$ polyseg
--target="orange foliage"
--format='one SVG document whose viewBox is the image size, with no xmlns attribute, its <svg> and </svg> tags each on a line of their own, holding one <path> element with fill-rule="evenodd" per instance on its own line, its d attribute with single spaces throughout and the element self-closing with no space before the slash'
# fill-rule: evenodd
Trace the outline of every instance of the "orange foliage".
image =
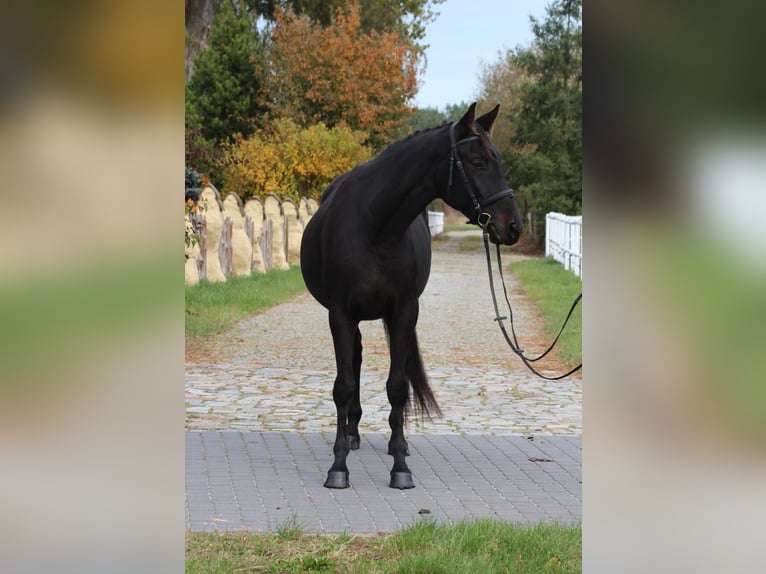
<svg viewBox="0 0 766 574">
<path fill-rule="evenodd" d="M 292 118 L 301 125 L 310 125 L 321 121 L 330 126 L 344 125 L 367 134 L 369 143 L 378 150 L 402 134 L 405 120 L 414 110 L 408 103 L 417 91 L 417 57 L 413 46 L 393 32 L 361 32 L 359 3 L 355 1 L 348 4 L 345 10 L 339 9 L 333 23 L 325 27 L 313 23 L 305 16 L 297 16 L 291 11 L 286 12 L 279 8 L 275 11 L 275 25 L 270 53 L 272 74 L 269 79 L 269 89 L 275 115 Z"/>
<path fill-rule="evenodd" d="M 281 198 L 289 198 L 297 201 L 301 197 L 311 197 L 318 199 L 325 188 L 334 178 L 370 158 L 370 151 L 361 142 L 361 135 L 341 126 L 329 129 L 322 122 L 303 130 L 292 120 L 285 118 L 276 121 L 266 129 L 258 131 L 246 139 L 239 139 L 236 143 L 225 145 L 222 172 L 225 190 L 235 192 L 244 200 L 252 196 L 263 198 L 267 193 L 274 193 Z"/>
</svg>

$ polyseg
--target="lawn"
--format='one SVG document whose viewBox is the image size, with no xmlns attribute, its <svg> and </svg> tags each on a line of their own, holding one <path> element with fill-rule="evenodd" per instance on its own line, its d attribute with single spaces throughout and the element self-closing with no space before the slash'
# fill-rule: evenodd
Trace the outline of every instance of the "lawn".
<svg viewBox="0 0 766 574">
<path fill-rule="evenodd" d="M 245 277 L 229 277 L 225 283 L 203 282 L 197 285 L 186 287 L 185 296 L 186 313 L 185 328 L 187 342 L 204 340 L 227 329 L 235 323 L 248 317 L 262 310 L 286 301 L 305 290 L 300 268 L 296 266 L 286 270 L 274 270 L 264 274 L 255 274 Z"/>
<path fill-rule="evenodd" d="M 582 292 L 582 284 L 579 278 L 569 271 L 565 270 L 562 264 L 550 258 L 536 259 L 524 260 L 511 264 L 510 270 L 519 280 L 524 290 L 536 306 L 543 318 L 544 324 L 544 333 L 547 343 L 552 342 L 559 330 L 574 300 Z M 582 352 L 582 302 L 577 306 L 552 354 L 566 367 L 573 367 L 581 362 Z"/>
<path fill-rule="evenodd" d="M 431 522 L 420 522 L 394 534 L 380 534 L 375 536 L 337 535 L 307 535 L 295 524 L 286 525 L 269 534 L 243 533 L 186 533 L 186 574 L 202 574 L 245 572 L 301 573 L 308 572 L 358 573 L 439 573 L 450 574 L 507 572 L 512 573 L 581 573 L 581 529 L 579 525 L 567 526 L 555 524 L 517 525 L 489 520 L 477 520 L 449 526 L 438 526 Z"/>
</svg>

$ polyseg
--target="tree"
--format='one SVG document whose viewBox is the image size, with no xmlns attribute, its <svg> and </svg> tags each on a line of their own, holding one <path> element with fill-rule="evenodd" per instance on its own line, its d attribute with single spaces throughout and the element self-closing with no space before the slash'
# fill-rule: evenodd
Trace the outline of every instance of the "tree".
<svg viewBox="0 0 766 574">
<path fill-rule="evenodd" d="M 198 55 L 194 63 L 194 73 L 186 88 L 187 119 L 186 124 L 187 130 L 197 130 L 201 138 L 219 144 L 225 141 L 231 141 L 238 133 L 246 136 L 252 133 L 266 109 L 264 86 L 265 60 L 262 44 L 257 41 L 257 32 L 252 28 L 249 16 L 243 11 L 237 12 L 230 0 L 224 0 L 214 18 L 208 47 Z"/>
<path fill-rule="evenodd" d="M 570 214 L 582 213 L 582 143 L 581 139 L 582 111 L 582 0 L 557 0 L 547 7 L 546 18 L 542 23 L 531 17 L 535 39 L 532 48 L 515 51 L 513 60 L 522 75 L 527 78 L 519 87 L 519 103 L 510 118 L 514 131 L 510 141 L 511 149 L 507 156 L 508 183 L 518 191 L 520 203 L 532 213 L 532 235 L 540 239 L 544 230 L 544 218 L 547 211 L 558 211 Z"/>
<path fill-rule="evenodd" d="M 425 26 L 439 15 L 433 8 L 446 0 L 401 0 L 394 2 L 390 0 L 360 0 L 361 29 L 366 33 L 373 31 L 381 32 L 395 32 L 403 39 L 411 42 L 418 57 L 422 59 L 427 46 L 421 42 L 425 37 Z M 306 15 L 310 20 L 323 26 L 330 26 L 338 9 L 344 7 L 348 0 L 238 0 L 238 6 L 246 11 L 250 18 L 254 29 L 259 19 L 263 18 L 268 25 L 273 25 L 277 7 L 285 11 L 290 9 L 299 15 Z M 193 61 L 199 51 L 207 46 L 209 33 L 214 15 L 221 4 L 223 0 L 185 0 L 186 32 L 186 81 L 190 80 L 193 73 Z"/>
<path fill-rule="evenodd" d="M 467 110 L 471 104 L 465 101 L 462 101 L 458 103 L 449 104 L 445 105 L 444 113 L 446 121 L 451 122 L 456 121 L 463 117 Z"/>
<path fill-rule="evenodd" d="M 351 2 L 343 9 L 339 9 L 333 22 L 324 28 L 307 17 L 277 8 L 269 53 L 270 74 L 268 87 L 272 110 L 277 117 L 289 117 L 303 128 L 321 121 L 330 127 L 344 125 L 368 135 L 366 142 L 378 149 L 404 133 L 407 119 L 414 109 L 409 104 L 417 89 L 417 60 L 412 44 L 392 32 L 364 32 L 361 27 L 359 3 Z"/>
<path fill-rule="evenodd" d="M 439 14 L 432 9 L 446 0 L 402 0 L 394 2 L 390 0 L 359 0 L 361 30 L 365 33 L 376 32 L 380 33 L 391 32 L 398 34 L 401 39 L 412 42 L 418 54 L 421 56 L 426 46 L 419 43 L 425 38 L 425 26 Z M 246 0 L 246 4 L 255 12 L 274 22 L 277 9 L 284 11 L 292 10 L 297 15 L 305 15 L 313 22 L 325 27 L 330 26 L 333 22 L 338 10 L 346 6 L 349 0 Z"/>
<path fill-rule="evenodd" d="M 435 107 L 425 107 L 416 109 L 410 118 L 409 124 L 412 132 L 418 131 L 442 124 L 447 121 L 444 113 Z"/>
<path fill-rule="evenodd" d="M 492 138 L 498 150 L 506 157 L 511 153 L 511 141 L 515 134 L 513 122 L 516 113 L 521 105 L 520 95 L 523 84 L 530 81 L 529 77 L 516 61 L 516 51 L 508 50 L 503 53 L 499 53 L 496 61 L 489 64 L 483 63 L 481 68 L 479 101 L 481 108 L 491 108 L 498 104 L 500 105 L 500 112 L 492 128 Z"/>
</svg>

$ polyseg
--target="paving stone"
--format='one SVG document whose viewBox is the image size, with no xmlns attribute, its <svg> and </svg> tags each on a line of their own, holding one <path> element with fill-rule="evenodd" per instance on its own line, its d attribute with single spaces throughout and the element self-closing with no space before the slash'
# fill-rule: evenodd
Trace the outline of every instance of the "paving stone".
<svg viewBox="0 0 766 574">
<path fill-rule="evenodd" d="M 428 460 L 410 460 L 417 488 L 403 491 L 388 488 L 388 463 L 383 465 L 379 454 L 365 444 L 350 455 L 349 461 L 356 470 L 351 479 L 353 488 L 337 491 L 322 488 L 324 472 L 317 472 L 313 485 L 305 486 L 296 472 L 287 469 L 265 482 L 261 468 L 254 467 L 251 476 L 232 481 L 212 481 L 209 476 L 222 477 L 235 453 L 227 450 L 241 444 L 247 445 L 247 455 L 252 456 L 251 447 L 262 444 L 247 432 L 240 433 L 242 441 L 219 440 L 205 435 L 221 435 L 219 431 L 189 431 L 190 435 L 198 435 L 207 446 L 203 460 L 197 465 L 187 465 L 187 482 L 198 484 L 210 483 L 209 495 L 198 492 L 187 496 L 186 526 L 192 530 L 233 530 L 244 528 L 255 531 L 272 531 L 297 516 L 303 527 L 312 532 L 361 532 L 393 531 L 423 518 L 419 511 L 424 508 L 430 510 L 429 517 L 440 524 L 485 516 L 520 522 L 531 522 L 556 520 L 570 523 L 580 520 L 580 492 L 571 492 L 572 485 L 568 475 L 580 476 L 580 462 L 566 458 L 558 464 L 567 474 L 562 482 L 558 478 L 561 474 L 547 474 L 546 465 L 532 465 L 521 475 L 515 460 L 501 457 L 490 460 L 486 454 L 478 454 L 468 437 L 450 437 L 448 447 L 457 460 L 468 461 L 467 452 L 480 465 L 491 465 L 498 471 L 490 482 L 467 466 L 463 472 L 434 472 Z M 555 456 L 564 437 L 548 437 L 545 444 L 536 448 L 544 456 Z M 304 442 L 306 453 L 318 438 L 309 432 L 290 437 Z M 280 444 L 278 433 L 263 432 L 264 443 L 273 447 Z M 372 444 L 386 444 L 386 435 L 369 435 Z M 428 484 L 423 483 L 417 469 L 423 469 L 423 476 L 428 476 Z M 311 454 L 297 454 L 296 463 Z"/>
<path fill-rule="evenodd" d="M 515 358 L 494 326 L 483 255 L 477 252 L 467 253 L 435 250 L 433 256 L 431 280 L 421 299 L 418 336 L 426 369 L 444 414 L 443 418 L 421 422 L 412 420 L 412 428 L 420 433 L 517 435 L 526 433 L 581 435 L 581 380 L 578 374 L 556 382 L 537 379 Z M 326 311 L 307 294 L 238 324 L 214 342 L 215 363 L 186 364 L 187 429 L 226 430 L 334 431 L 335 409 L 331 397 L 335 366 Z M 388 366 L 388 351 L 383 328 L 379 322 L 362 322 L 364 352 L 361 392 L 364 413 L 361 424 L 362 432 L 389 432 L 385 382 Z M 518 331 L 530 353 L 543 350 L 536 348 L 539 318 L 510 273 L 506 276 Z"/>
<path fill-rule="evenodd" d="M 580 519 L 581 483 L 581 380 L 579 374 L 554 382 L 534 378 L 510 352 L 494 325 L 483 254 L 435 250 L 430 283 L 421 299 L 418 336 L 424 363 L 444 416 L 422 422 L 413 417 L 405 431 L 411 454 L 408 459 L 417 487 L 403 492 L 387 488 L 392 459 L 387 453 L 389 407 L 384 387 L 388 366 L 387 342 L 380 322 L 362 322 L 364 352 L 361 393 L 364 414 L 360 425 L 362 448 L 349 456 L 351 489 L 336 491 L 323 488 L 324 475 L 332 462 L 335 410 L 331 397 L 335 367 L 326 311 L 307 294 L 240 323 L 215 340 L 213 361 L 186 364 L 187 431 L 186 444 L 187 507 L 186 526 L 193 530 L 273 530 L 295 518 L 311 532 L 360 532 L 393 531 L 425 516 L 440 523 L 484 516 L 521 522 L 544 520 L 576 521 Z M 506 279 L 522 344 L 531 354 L 545 349 L 538 332 L 540 319 L 509 272 Z M 423 507 L 431 511 L 428 515 L 417 514 Z"/>
</svg>

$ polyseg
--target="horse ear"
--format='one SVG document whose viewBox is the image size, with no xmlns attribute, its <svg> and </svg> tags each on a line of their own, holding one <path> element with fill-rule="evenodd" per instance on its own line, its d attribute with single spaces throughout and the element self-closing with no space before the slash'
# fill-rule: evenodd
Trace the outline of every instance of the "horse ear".
<svg viewBox="0 0 766 574">
<path fill-rule="evenodd" d="M 459 120 L 458 125 L 464 135 L 472 131 L 471 128 L 475 120 L 475 112 L 477 104 L 476 101 L 469 106 L 469 108 L 462 118 Z"/>
<path fill-rule="evenodd" d="M 483 115 L 476 119 L 476 121 L 485 131 L 485 132 L 489 133 L 494 122 L 498 114 L 500 105 L 498 103 L 491 111 Z"/>
</svg>

